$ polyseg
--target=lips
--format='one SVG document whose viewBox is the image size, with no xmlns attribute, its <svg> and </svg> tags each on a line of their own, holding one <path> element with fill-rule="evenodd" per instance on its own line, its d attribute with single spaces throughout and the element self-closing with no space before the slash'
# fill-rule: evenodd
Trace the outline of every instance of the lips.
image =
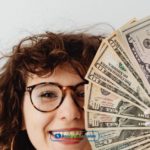
<svg viewBox="0 0 150 150">
<path fill-rule="evenodd" d="M 73 128 L 75 129 L 71 128 L 73 129 L 65 129 L 53 130 L 49 132 L 50 136 L 52 140 L 60 142 L 64 144 L 74 144 L 79 143 L 82 139 L 83 141 L 84 136 L 86 132 L 84 129 L 79 129 Z"/>
</svg>

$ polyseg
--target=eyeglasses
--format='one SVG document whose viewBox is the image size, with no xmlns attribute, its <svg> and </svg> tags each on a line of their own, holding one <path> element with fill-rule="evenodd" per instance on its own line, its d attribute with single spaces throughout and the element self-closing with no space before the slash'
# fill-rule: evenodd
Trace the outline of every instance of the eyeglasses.
<svg viewBox="0 0 150 150">
<path fill-rule="evenodd" d="M 56 83 L 48 82 L 41 83 L 27 87 L 26 91 L 28 91 L 30 95 L 30 99 L 32 104 L 38 111 L 45 112 L 50 112 L 58 108 L 62 103 L 64 99 L 66 92 L 66 90 L 70 89 L 73 92 L 72 97 L 76 105 L 83 109 L 84 103 L 84 85 L 88 83 L 89 82 L 85 81 L 73 86 L 62 86 Z"/>
</svg>

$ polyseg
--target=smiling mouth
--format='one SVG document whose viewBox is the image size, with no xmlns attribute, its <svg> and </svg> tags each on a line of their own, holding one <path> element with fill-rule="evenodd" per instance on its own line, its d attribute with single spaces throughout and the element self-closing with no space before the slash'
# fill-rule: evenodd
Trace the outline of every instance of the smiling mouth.
<svg viewBox="0 0 150 150">
<path fill-rule="evenodd" d="M 63 130 L 51 131 L 49 132 L 51 140 L 63 143 L 64 144 L 74 144 L 78 143 L 82 140 L 84 139 L 86 131 L 83 129 L 78 130 L 80 129 L 78 129 L 74 130 L 76 129 L 72 130 L 74 129 L 71 129 L 67 130 Z"/>
</svg>

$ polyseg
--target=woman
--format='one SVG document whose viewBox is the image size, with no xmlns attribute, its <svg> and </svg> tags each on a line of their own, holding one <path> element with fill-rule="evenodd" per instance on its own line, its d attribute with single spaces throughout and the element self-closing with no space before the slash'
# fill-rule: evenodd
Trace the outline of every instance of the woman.
<svg viewBox="0 0 150 150">
<path fill-rule="evenodd" d="M 91 62 L 101 42 L 102 37 L 95 36 L 84 34 L 65 34 L 61 33 L 57 34 L 47 32 L 47 33 L 26 38 L 13 48 L 12 54 L 9 56 L 7 61 L 0 73 L 0 147 L 4 150 L 24 150 L 22 149 L 30 150 L 34 149 L 41 150 L 90 150 L 91 148 L 89 142 L 85 137 L 84 116 L 84 112 L 83 108 L 84 102 L 84 86 L 87 82 L 83 79 Z"/>
</svg>

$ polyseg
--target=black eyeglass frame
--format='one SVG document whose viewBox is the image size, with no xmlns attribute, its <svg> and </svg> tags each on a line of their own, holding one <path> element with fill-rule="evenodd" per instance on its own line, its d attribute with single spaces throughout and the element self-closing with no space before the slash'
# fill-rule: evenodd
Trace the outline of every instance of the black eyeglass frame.
<svg viewBox="0 0 150 150">
<path fill-rule="evenodd" d="M 89 81 L 85 80 L 84 81 L 74 86 L 63 86 L 57 83 L 49 82 L 44 82 L 30 86 L 26 87 L 26 91 L 29 92 L 30 96 L 30 98 L 31 102 L 35 109 L 36 109 L 41 112 L 45 113 L 47 112 L 51 112 L 55 110 L 63 103 L 65 95 L 65 91 L 67 87 L 68 88 L 72 90 L 72 91 L 76 91 L 77 87 L 81 86 L 79 85 L 84 85 L 89 83 L 87 82 Z M 32 92 L 34 89 L 36 87 L 40 85 L 44 85 L 42 84 L 46 85 L 48 84 L 57 86 L 62 92 L 62 97 L 60 102 L 58 106 L 57 106 L 53 109 L 49 111 L 45 111 L 41 110 L 35 106 L 34 102 L 33 104 L 32 96 Z M 73 99 L 74 101 L 77 106 L 83 110 L 85 109 L 81 107 L 73 97 Z"/>
</svg>

